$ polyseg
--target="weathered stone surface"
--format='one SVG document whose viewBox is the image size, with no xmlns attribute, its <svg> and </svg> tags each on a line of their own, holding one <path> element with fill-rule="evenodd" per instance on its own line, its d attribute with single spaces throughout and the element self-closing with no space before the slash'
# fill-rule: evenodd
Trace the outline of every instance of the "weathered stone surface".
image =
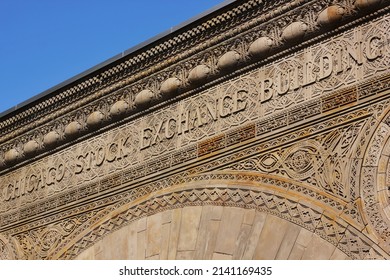
<svg viewBox="0 0 390 280">
<path fill-rule="evenodd" d="M 345 12 L 343 8 L 337 5 L 332 5 L 334 6 L 330 6 L 325 9 L 319 14 L 317 19 L 318 23 L 322 25 L 326 25 L 333 24 L 341 20 L 343 15 Z"/>
<path fill-rule="evenodd" d="M 179 235 L 181 226 L 182 209 L 178 208 L 180 209 L 173 209 L 172 212 L 172 218 L 170 234 L 169 243 L 169 247 L 170 249 L 168 253 L 168 259 L 176 259 L 177 250 L 178 246 Z"/>
<path fill-rule="evenodd" d="M 111 259 L 115 260 L 126 259 L 129 257 L 128 244 L 129 239 L 128 232 L 128 228 L 123 228 L 116 231 L 114 232 L 102 240 L 102 259 Z M 120 247 L 118 247 L 118 244 L 120 244 Z"/>
<path fill-rule="evenodd" d="M 250 46 L 248 52 L 249 50 L 249 54 L 256 57 L 261 56 L 265 56 L 270 50 L 273 45 L 273 40 L 268 37 L 263 37 L 256 39 Z"/>
<path fill-rule="evenodd" d="M 104 120 L 104 115 L 103 113 L 99 111 L 94 111 L 96 112 L 93 112 L 88 116 L 87 121 L 86 120 L 88 126 L 94 127 L 100 125 Z"/>
<path fill-rule="evenodd" d="M 60 140 L 60 136 L 58 132 L 54 131 L 51 131 L 45 135 L 43 139 L 43 142 L 45 146 L 49 147 L 55 145 Z"/>
<path fill-rule="evenodd" d="M 218 238 L 216 245 L 216 251 L 222 254 L 228 255 L 232 255 L 237 245 L 238 238 L 240 231 L 242 223 L 244 213 L 243 209 L 225 208 L 222 217 L 218 236 L 224 236 L 224 238 Z"/>
<path fill-rule="evenodd" d="M 260 235 L 259 239 L 254 255 L 254 259 L 275 259 L 287 230 L 288 230 L 288 223 L 280 218 L 274 216 L 268 215 L 265 222 Z"/>
<path fill-rule="evenodd" d="M 147 241 L 146 256 L 147 258 L 152 256 L 157 255 L 160 253 L 162 242 L 162 231 L 161 214 L 159 213 L 148 218 L 147 221 Z"/>
<path fill-rule="evenodd" d="M 206 80 L 210 73 L 210 68 L 207 66 L 202 64 L 195 67 L 189 72 L 188 79 L 191 83 L 198 83 Z"/>
<path fill-rule="evenodd" d="M 191 251 L 179 251 L 178 253 L 177 251 L 176 259 L 179 260 L 190 260 L 194 259 L 193 254 L 195 252 Z"/>
<path fill-rule="evenodd" d="M 171 77 L 164 81 L 161 85 L 160 90 L 163 95 L 163 96 L 168 97 L 171 95 L 176 93 L 180 87 L 182 83 L 179 79 L 175 77 Z"/>
<path fill-rule="evenodd" d="M 282 33 L 282 37 L 285 41 L 289 41 L 298 40 L 302 39 L 306 32 L 308 28 L 308 26 L 304 23 L 300 21 L 298 21 L 292 23 L 285 28 Z"/>
<path fill-rule="evenodd" d="M 222 207 L 223 213 L 221 220 L 216 220 L 210 213 L 222 208 L 218 206 L 192 206 L 187 208 L 170 210 L 155 214 L 141 221 L 135 221 L 117 231 L 105 237 L 98 243 L 80 254 L 77 259 L 184 259 L 214 259 L 218 260 L 239 259 L 257 259 L 261 258 L 270 259 L 350 259 L 347 255 L 320 237 L 294 224 L 269 214 L 258 212 L 253 217 L 253 210 L 230 207 Z M 196 240 L 196 246 L 190 250 L 190 246 L 183 248 L 183 239 L 179 242 L 177 237 L 183 229 L 179 229 L 182 219 L 186 220 L 190 217 L 198 217 L 201 212 L 201 218 L 198 222 L 198 227 L 192 228 L 192 240 Z M 220 241 L 221 237 L 226 235 L 226 222 L 229 218 L 233 221 L 237 216 L 240 221 L 227 230 L 235 232 L 223 242 Z M 252 225 L 242 223 L 245 216 L 252 216 L 254 220 Z M 173 221 L 161 224 L 163 215 L 172 215 Z M 271 232 L 272 225 L 280 223 L 277 227 L 277 231 Z M 236 236 L 236 239 L 232 242 L 231 236 Z M 180 220 L 175 222 L 175 217 Z"/>
<path fill-rule="evenodd" d="M 243 224 L 240 229 L 240 231 L 235 242 L 235 247 L 231 256 L 232 259 L 242 259 L 242 258 L 244 254 L 246 245 L 247 245 L 248 239 L 250 235 L 252 227 L 250 226 L 251 225 Z"/>
<path fill-rule="evenodd" d="M 110 110 L 110 114 L 113 116 L 119 116 L 124 114 L 128 111 L 129 107 L 129 105 L 126 101 L 122 100 L 120 100 L 113 104 Z"/>
<path fill-rule="evenodd" d="M 125 234 L 125 236 L 128 240 L 127 242 L 128 246 L 127 248 L 128 256 L 126 256 L 126 259 L 136 259 L 138 258 L 138 254 L 137 249 L 138 251 L 138 246 L 137 241 L 138 243 L 138 239 L 137 237 L 138 233 L 137 229 L 135 225 L 138 222 L 134 222 L 130 225 L 132 226 L 127 227 L 127 234 Z M 118 248 L 118 244 L 116 244 L 115 247 Z"/>
<path fill-rule="evenodd" d="M 238 64 L 240 59 L 240 55 L 235 51 L 228 51 L 219 58 L 217 63 L 217 67 L 221 70 L 226 70 L 234 68 Z"/>
<path fill-rule="evenodd" d="M 26 154 L 30 154 L 34 153 L 38 151 L 39 146 L 38 142 L 34 140 L 31 140 L 25 144 L 24 147 L 24 151 Z"/>
<path fill-rule="evenodd" d="M 146 251 L 147 245 L 146 241 L 147 239 L 146 235 L 146 231 L 142 231 L 137 233 L 137 254 L 136 259 L 137 259 L 141 260 L 146 259 Z"/>
<path fill-rule="evenodd" d="M 288 259 L 290 255 L 294 245 L 296 243 L 298 235 L 301 229 L 298 225 L 290 224 L 284 236 L 275 258 L 276 259 L 284 260 Z"/>
<path fill-rule="evenodd" d="M 159 251 L 160 254 L 159 255 L 160 259 L 165 260 L 167 260 L 168 259 L 170 239 L 170 233 L 171 223 L 166 223 L 162 225 L 161 230 L 161 248 Z"/>
<path fill-rule="evenodd" d="M 81 124 L 77 121 L 73 121 L 67 125 L 64 132 L 66 136 L 75 136 L 80 133 L 82 128 Z"/>
<path fill-rule="evenodd" d="M 218 253 L 214 253 L 213 256 L 213 258 L 211 259 L 216 260 L 231 260 L 232 258 L 232 256 L 230 255 L 222 254 Z"/>
<path fill-rule="evenodd" d="M 0 117 L 0 259 L 342 259 L 390 259 L 390 133 L 389 12 L 387 0 L 331 1 L 243 1 L 225 2 L 224 7 L 132 52 L 124 52 L 121 58 L 53 90 L 32 102 Z"/>
<path fill-rule="evenodd" d="M 311 260 L 317 259 L 319 260 L 328 259 L 331 257 L 335 250 L 335 246 L 316 235 L 313 235 L 313 237 L 311 241 L 308 245 L 302 257 L 304 259 L 313 259 Z"/>
<path fill-rule="evenodd" d="M 378 5 L 383 0 L 356 0 L 355 2 L 355 6 L 361 9 L 368 8 Z"/>
<path fill-rule="evenodd" d="M 137 107 L 144 107 L 148 105 L 152 102 L 154 95 L 152 91 L 147 89 L 145 89 L 138 93 L 135 98 L 134 103 Z"/>
<path fill-rule="evenodd" d="M 300 244 L 295 243 L 293 248 L 288 258 L 290 260 L 301 260 L 305 250 L 305 247 Z"/>
<path fill-rule="evenodd" d="M 180 229 L 178 244 L 178 251 L 191 251 L 195 250 L 200 219 L 202 211 L 201 207 L 189 207 L 187 208 L 183 208 Z"/>
<path fill-rule="evenodd" d="M 205 255 L 205 251 L 208 249 L 206 248 L 215 247 L 215 243 L 217 235 L 217 232 L 211 230 L 211 224 L 213 223 L 212 216 L 213 211 L 215 207 L 206 205 L 202 207 L 202 211 L 201 218 L 199 226 L 198 236 L 197 240 L 195 253 L 194 255 L 194 259 L 202 259 Z M 218 222 L 218 228 L 219 226 L 219 220 Z M 214 243 L 212 244 L 209 243 Z"/>
<path fill-rule="evenodd" d="M 293 260 L 297 260 L 302 259 L 306 249 L 313 238 L 314 234 L 303 228 L 301 228 L 298 236 L 291 252 L 288 258 Z"/>
<path fill-rule="evenodd" d="M 338 249 L 336 249 L 333 253 L 330 259 L 333 260 L 349 260 L 350 258 L 344 253 Z"/>
<path fill-rule="evenodd" d="M 267 215 L 266 213 L 260 212 L 256 212 L 251 232 L 248 239 L 242 259 L 253 259 L 255 251 L 257 247 L 258 241 L 264 225 Z"/>
</svg>

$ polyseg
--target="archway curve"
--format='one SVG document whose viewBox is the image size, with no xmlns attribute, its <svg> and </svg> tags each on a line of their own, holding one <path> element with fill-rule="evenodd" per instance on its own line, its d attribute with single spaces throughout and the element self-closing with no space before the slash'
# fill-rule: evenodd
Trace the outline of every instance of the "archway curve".
<svg viewBox="0 0 390 280">
<path fill-rule="evenodd" d="M 390 258 L 385 252 L 375 247 L 373 242 L 358 230 L 350 220 L 343 217 L 338 210 L 318 201 L 318 196 L 313 197 L 302 195 L 297 192 L 288 192 L 288 186 L 307 188 L 299 183 L 289 182 L 285 179 L 273 176 L 251 172 L 243 174 L 239 172 L 215 172 L 192 176 L 193 180 L 189 183 L 178 184 L 144 196 L 130 203 L 123 205 L 101 219 L 95 222 L 93 226 L 86 229 L 76 236 L 70 237 L 69 243 L 55 255 L 49 257 L 53 259 L 72 259 L 91 246 L 109 234 L 135 221 L 172 209 L 207 205 L 243 209 L 253 209 L 258 212 L 262 212 L 289 222 L 314 234 L 329 243 L 352 259 Z M 332 200 L 332 198 L 323 193 L 325 200 Z M 267 184 L 266 182 L 279 182 L 279 184 Z M 337 200 L 334 204 L 342 203 Z"/>
<path fill-rule="evenodd" d="M 364 220 L 367 225 L 367 232 L 379 246 L 388 252 L 390 251 L 390 190 L 388 186 L 390 185 L 390 166 L 389 162 L 390 154 L 390 102 L 383 102 L 381 110 L 378 110 L 377 116 L 373 116 L 372 122 L 371 126 L 366 128 L 362 133 L 365 137 L 366 144 L 362 148 L 362 155 L 361 173 L 359 183 L 359 191 L 360 189 L 362 215 Z"/>
</svg>

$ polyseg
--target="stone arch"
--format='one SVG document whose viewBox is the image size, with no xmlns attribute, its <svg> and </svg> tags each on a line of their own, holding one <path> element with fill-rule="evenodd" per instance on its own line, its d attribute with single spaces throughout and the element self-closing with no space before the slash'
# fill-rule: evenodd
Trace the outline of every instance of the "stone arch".
<svg viewBox="0 0 390 280">
<path fill-rule="evenodd" d="M 269 213 L 259 211 L 255 209 L 250 209 L 228 206 L 203 205 L 199 206 L 188 206 L 162 211 L 135 221 L 104 237 L 95 244 L 81 253 L 76 259 L 302 259 L 350 259 L 346 254 L 314 233 L 291 222 Z"/>
<path fill-rule="evenodd" d="M 149 194 L 127 204 L 122 205 L 71 239 L 58 253 L 49 257 L 55 259 L 90 258 L 105 241 L 115 237 L 116 243 L 120 236 L 126 236 L 125 232 L 140 227 L 147 231 L 145 239 L 152 236 L 151 232 L 159 232 L 164 224 L 170 223 L 169 232 L 176 230 L 173 220 L 167 217 L 180 213 L 185 217 L 189 216 L 189 221 L 181 219 L 178 226 L 186 229 L 177 231 L 184 236 L 193 234 L 197 240 L 208 231 L 203 227 L 199 226 L 200 220 L 211 221 L 208 217 L 220 212 L 220 224 L 226 223 L 226 219 L 232 221 L 231 228 L 237 231 L 232 240 L 236 241 L 241 238 L 242 246 L 224 241 L 230 249 L 222 250 L 215 247 L 212 255 L 201 254 L 202 246 L 195 243 L 191 254 L 171 256 L 168 250 L 162 258 L 201 258 L 287 258 L 293 253 L 294 246 L 305 246 L 308 251 L 316 249 L 316 254 L 301 254 L 302 258 L 349 258 L 353 259 L 388 258 L 387 254 L 375 246 L 374 242 L 361 233 L 350 220 L 346 219 L 330 206 L 318 199 L 318 195 L 311 197 L 288 189 L 307 187 L 302 185 L 269 175 L 247 172 L 232 172 L 216 172 L 192 176 L 186 183 L 178 184 Z M 161 249 L 165 236 L 160 236 L 158 246 L 151 242 L 146 246 L 153 246 L 149 253 L 145 253 L 145 258 L 159 256 L 154 250 Z M 265 244 L 276 244 L 277 248 L 270 249 L 266 255 L 256 255 L 256 248 L 261 248 Z M 279 240 L 272 240 L 278 235 L 270 233 L 278 226 L 282 227 L 283 236 L 279 236 Z M 251 248 L 253 254 L 249 255 L 239 251 L 242 247 Z M 191 216 L 199 220 L 199 224 L 191 225 Z M 266 242 L 260 238 L 262 232 L 270 238 Z M 238 218 L 239 226 L 234 226 L 235 218 L 226 218 L 230 216 Z M 329 201 L 332 199 L 323 193 L 323 201 Z M 283 256 L 277 254 L 282 247 L 286 251 Z M 319 246 L 324 250 L 324 254 L 318 254 Z M 285 240 L 286 233 L 295 235 Z M 308 242 L 303 244 L 299 243 L 302 238 Z M 268 223 L 274 226 L 262 228 Z M 149 221 L 150 228 L 144 225 Z M 176 253 L 181 248 L 176 246 Z M 290 251 L 286 247 L 288 242 Z M 206 247 L 211 244 L 202 244 Z M 225 214 L 225 220 L 221 217 Z M 140 244 L 146 244 L 144 240 Z M 141 258 L 138 254 L 135 258 Z"/>
<path fill-rule="evenodd" d="M 361 206 L 364 220 L 367 225 L 365 230 L 377 244 L 386 251 L 390 252 L 390 160 L 390 107 L 387 101 L 382 105 L 384 109 L 378 111 L 383 113 L 376 118 L 373 118 L 372 123 L 362 135 L 366 135 L 366 143 L 363 147 L 362 152 L 362 160 L 359 184 L 360 184 Z"/>
</svg>

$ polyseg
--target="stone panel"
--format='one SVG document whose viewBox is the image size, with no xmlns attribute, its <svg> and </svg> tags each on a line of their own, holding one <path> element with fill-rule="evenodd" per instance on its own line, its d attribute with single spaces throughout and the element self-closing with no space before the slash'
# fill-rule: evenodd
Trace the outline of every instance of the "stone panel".
<svg viewBox="0 0 390 280">
<path fill-rule="evenodd" d="M 236 209 L 225 208 L 223 213 L 222 218 L 219 229 L 218 236 L 224 236 L 224 238 L 218 238 L 216 244 L 216 248 L 217 252 L 226 255 L 232 255 L 234 250 L 238 245 L 240 231 L 241 229 L 244 212 Z"/>
<path fill-rule="evenodd" d="M 151 257 L 159 254 L 161 248 L 162 242 L 162 237 L 161 214 L 160 213 L 147 218 L 147 239 L 146 244 L 148 244 L 146 250 L 146 258 Z"/>
<path fill-rule="evenodd" d="M 135 221 L 119 230 L 109 234 L 90 248 L 78 255 L 77 259 L 168 259 L 169 257 L 186 260 L 191 259 L 214 259 L 218 260 L 243 259 L 348 259 L 348 256 L 333 245 L 319 236 L 304 229 L 295 224 L 272 215 L 247 209 L 205 205 L 207 206 L 194 206 L 181 209 L 168 210 L 147 217 L 148 222 L 145 230 L 136 232 L 140 222 Z M 181 219 L 187 220 L 194 217 L 198 217 L 202 212 L 202 217 L 198 222 L 184 224 L 180 222 L 180 233 L 186 226 L 185 230 L 192 232 L 192 240 L 196 240 L 197 244 L 193 249 L 179 249 L 180 244 L 163 242 L 157 246 L 154 239 L 147 238 L 147 232 L 153 233 L 156 226 L 154 222 L 159 221 L 163 215 L 175 217 L 175 213 L 180 213 Z M 241 223 L 244 217 L 254 217 L 253 226 L 243 223 L 224 225 L 224 232 L 229 231 L 238 232 L 237 239 L 232 246 L 226 246 L 230 252 L 221 252 L 224 244 L 218 243 L 218 239 L 223 236 L 221 224 L 225 218 L 239 217 Z M 158 237 L 163 241 L 171 240 L 172 228 L 177 225 L 171 223 L 165 223 Z M 207 214 L 223 209 L 222 220 L 215 220 L 213 216 Z M 153 248 L 153 254 L 147 255 L 145 248 Z M 141 248 L 141 252 L 136 251 Z"/>
<path fill-rule="evenodd" d="M 187 251 L 187 250 L 191 251 L 195 250 L 197 238 L 197 234 L 199 229 L 199 224 L 202 211 L 202 208 L 198 207 L 191 207 L 182 209 L 182 216 L 178 244 L 178 250 L 181 251 Z"/>
<path fill-rule="evenodd" d="M 258 241 L 253 258 L 256 259 L 275 259 L 279 250 L 281 244 L 288 229 L 289 223 L 277 217 L 270 215 L 268 215 L 266 219 Z"/>
</svg>

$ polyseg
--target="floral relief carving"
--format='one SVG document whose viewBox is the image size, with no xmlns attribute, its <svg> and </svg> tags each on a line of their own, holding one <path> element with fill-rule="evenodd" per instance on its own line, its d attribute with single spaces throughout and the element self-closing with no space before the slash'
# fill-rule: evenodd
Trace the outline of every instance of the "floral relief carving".
<svg viewBox="0 0 390 280">
<path fill-rule="evenodd" d="M 365 152 L 362 165 L 362 169 L 360 179 L 360 188 L 362 199 L 362 205 L 364 208 L 364 217 L 369 221 L 369 227 L 378 239 L 386 243 L 388 247 L 390 243 L 390 217 L 388 209 L 389 201 L 389 190 L 387 177 L 388 171 L 390 129 L 388 125 L 389 107 L 386 107 L 385 114 L 380 117 L 380 121 L 375 121 L 371 127 L 368 127 L 365 134 L 366 141 Z M 380 111 L 377 112 L 379 116 Z"/>
<path fill-rule="evenodd" d="M 349 163 L 345 158 L 348 158 L 350 153 L 350 147 L 353 146 L 361 129 L 364 125 L 364 121 L 360 121 L 355 124 L 340 128 L 314 138 L 302 141 L 290 146 L 284 147 L 270 153 L 266 153 L 231 165 L 227 169 L 238 170 L 250 170 L 279 175 L 287 177 L 300 182 L 306 182 L 315 187 L 333 194 L 348 201 L 350 198 L 350 190 L 347 182 L 348 176 L 343 176 L 348 169 Z"/>
<path fill-rule="evenodd" d="M 86 214 L 77 216 L 73 218 L 64 220 L 59 222 L 41 227 L 17 234 L 13 236 L 22 259 L 47 259 L 52 252 L 59 247 L 64 245 L 65 239 L 89 221 L 93 217 L 97 214 L 97 211 L 93 211 Z"/>
</svg>

